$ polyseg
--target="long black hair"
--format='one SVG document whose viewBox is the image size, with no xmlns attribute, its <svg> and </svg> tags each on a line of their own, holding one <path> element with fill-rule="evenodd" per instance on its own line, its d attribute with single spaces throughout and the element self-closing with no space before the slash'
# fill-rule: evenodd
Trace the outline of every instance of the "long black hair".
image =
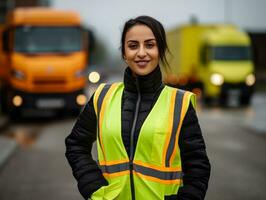
<svg viewBox="0 0 266 200">
<path fill-rule="evenodd" d="M 166 36 L 164 28 L 162 24 L 157 20 L 149 16 L 140 16 L 133 19 L 128 20 L 124 25 L 123 31 L 122 32 L 121 43 L 121 47 L 120 47 L 122 58 L 124 58 L 125 52 L 125 40 L 126 34 L 129 30 L 131 28 L 136 25 L 144 25 L 150 28 L 152 31 L 155 37 L 157 43 L 159 54 L 159 58 L 161 62 L 167 66 L 168 66 L 168 63 L 166 57 L 166 51 L 169 51 L 166 39 Z"/>
</svg>

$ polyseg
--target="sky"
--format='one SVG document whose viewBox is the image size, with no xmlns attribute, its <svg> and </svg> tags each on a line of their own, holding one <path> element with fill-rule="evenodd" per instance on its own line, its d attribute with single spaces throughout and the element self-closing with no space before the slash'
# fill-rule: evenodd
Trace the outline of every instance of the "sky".
<svg viewBox="0 0 266 200">
<path fill-rule="evenodd" d="M 266 32 L 266 0 L 133 0 L 62 0 L 52 0 L 52 7 L 67 10 L 74 10 L 80 14 L 84 25 L 93 30 L 96 37 L 106 48 L 106 55 L 103 59 L 112 66 L 120 59 L 120 52 L 119 50 L 121 34 L 124 22 L 131 18 L 141 15 L 149 15 L 160 21 L 164 26 L 166 30 L 170 29 L 181 24 L 188 23 L 191 16 L 196 16 L 200 23 L 223 23 L 227 22 L 235 24 L 243 29 L 253 31 L 262 31 Z"/>
</svg>

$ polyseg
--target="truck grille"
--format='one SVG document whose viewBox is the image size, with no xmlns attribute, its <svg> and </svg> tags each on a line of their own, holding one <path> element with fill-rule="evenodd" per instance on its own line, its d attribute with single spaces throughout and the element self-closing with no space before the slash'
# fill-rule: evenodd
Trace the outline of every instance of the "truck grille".
<svg viewBox="0 0 266 200">
<path fill-rule="evenodd" d="M 66 82 L 67 81 L 63 78 L 59 77 L 36 77 L 38 78 L 34 78 L 33 83 L 35 85 L 42 86 L 46 86 L 44 85 L 50 86 L 55 85 L 53 86 L 64 85 Z"/>
</svg>

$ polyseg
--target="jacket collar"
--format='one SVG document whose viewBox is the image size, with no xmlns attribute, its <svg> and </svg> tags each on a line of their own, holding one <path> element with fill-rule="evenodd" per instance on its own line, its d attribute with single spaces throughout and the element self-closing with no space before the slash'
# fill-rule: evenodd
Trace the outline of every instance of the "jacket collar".
<svg viewBox="0 0 266 200">
<path fill-rule="evenodd" d="M 130 68 L 128 66 L 126 69 L 124 75 L 124 80 L 125 90 L 131 92 L 137 92 L 139 88 L 140 92 L 143 93 L 153 93 L 157 91 L 162 85 L 162 76 L 159 65 L 157 66 L 154 71 L 153 71 L 147 75 L 134 77 Z M 139 85 L 139 87 L 138 86 L 136 85 Z"/>
</svg>

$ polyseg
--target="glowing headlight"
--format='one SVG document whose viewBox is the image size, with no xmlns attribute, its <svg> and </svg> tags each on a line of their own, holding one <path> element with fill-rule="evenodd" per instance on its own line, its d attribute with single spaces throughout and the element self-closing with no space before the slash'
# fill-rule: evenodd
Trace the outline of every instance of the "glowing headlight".
<svg viewBox="0 0 266 200">
<path fill-rule="evenodd" d="M 77 96 L 76 99 L 76 103 L 81 106 L 85 105 L 86 101 L 87 101 L 87 97 L 85 95 L 81 94 Z"/>
<path fill-rule="evenodd" d="M 12 100 L 14 106 L 15 105 L 17 107 L 21 106 L 23 102 L 23 100 L 21 96 L 17 95 L 15 96 L 14 96 Z"/>
<path fill-rule="evenodd" d="M 249 74 L 246 78 L 245 83 L 246 81 L 246 85 L 250 86 L 254 85 L 255 81 L 255 75 L 253 74 Z"/>
<path fill-rule="evenodd" d="M 12 75 L 16 78 L 22 80 L 26 79 L 25 78 L 25 75 L 22 71 L 18 70 L 12 70 Z"/>
<path fill-rule="evenodd" d="M 215 73 L 211 75 L 210 80 L 213 85 L 220 86 L 222 85 L 224 81 L 224 78 L 221 74 Z"/>
<path fill-rule="evenodd" d="M 88 77 L 89 81 L 93 83 L 95 83 L 99 82 L 100 78 L 100 74 L 99 73 L 94 71 L 95 72 L 91 72 Z"/>
</svg>

